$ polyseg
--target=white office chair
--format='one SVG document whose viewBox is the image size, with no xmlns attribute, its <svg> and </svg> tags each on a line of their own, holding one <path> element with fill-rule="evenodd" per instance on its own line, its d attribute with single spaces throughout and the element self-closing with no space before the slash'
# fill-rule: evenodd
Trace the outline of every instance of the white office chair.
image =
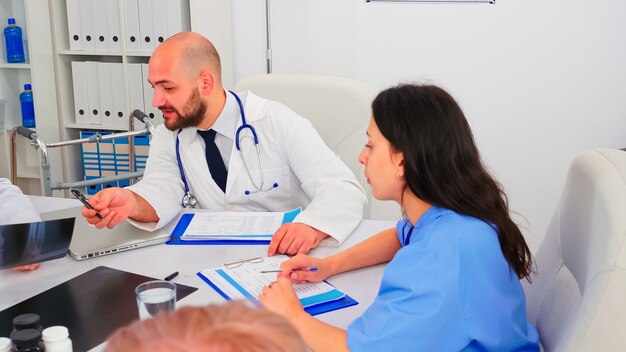
<svg viewBox="0 0 626 352">
<path fill-rule="evenodd" d="M 363 169 L 357 159 L 362 147 L 367 142 L 365 133 L 371 116 L 371 105 L 374 96 L 372 91 L 366 85 L 352 80 L 335 77 L 307 75 L 269 74 L 250 77 L 240 81 L 235 85 L 235 90 L 240 91 L 250 90 L 256 95 L 283 103 L 300 115 L 310 120 L 325 142 L 353 172 L 365 191 L 368 201 L 364 213 L 364 218 L 369 218 L 370 213 L 371 193 L 364 176 Z"/>
<path fill-rule="evenodd" d="M 580 154 L 571 164 L 562 196 L 547 233 L 535 256 L 537 274 L 530 285 L 524 280 L 529 321 L 537 327 L 544 351 L 626 351 L 626 223 L 626 152 L 621 150 L 593 149 Z"/>
</svg>

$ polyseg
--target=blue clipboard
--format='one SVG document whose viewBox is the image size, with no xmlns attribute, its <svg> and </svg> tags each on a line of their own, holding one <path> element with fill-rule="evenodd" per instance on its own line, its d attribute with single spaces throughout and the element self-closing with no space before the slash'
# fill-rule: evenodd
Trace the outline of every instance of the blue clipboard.
<svg viewBox="0 0 626 352">
<path fill-rule="evenodd" d="M 356 305 L 358 304 L 358 302 L 346 294 L 344 297 L 338 300 L 323 303 L 311 306 L 304 308 L 307 313 L 313 316 Z M 226 300 L 231 301 L 232 299 L 221 290 L 212 282 L 205 276 L 200 272 L 198 272 L 197 275 L 210 286 Z M 254 302 L 258 304 L 255 298 Z"/>
<path fill-rule="evenodd" d="M 168 245 L 267 245 L 271 242 L 268 240 L 201 240 L 187 241 L 180 239 L 189 225 L 195 214 L 193 213 L 189 213 L 181 216 L 180 220 L 172 232 L 169 241 L 165 243 Z M 301 208 L 298 208 L 284 213 L 282 223 L 289 223 L 293 221 L 297 215 L 301 212 Z"/>
</svg>

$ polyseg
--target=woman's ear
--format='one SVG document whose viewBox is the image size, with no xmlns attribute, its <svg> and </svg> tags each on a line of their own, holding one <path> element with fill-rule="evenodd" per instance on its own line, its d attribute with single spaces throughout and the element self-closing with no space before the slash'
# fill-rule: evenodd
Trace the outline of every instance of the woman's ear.
<svg viewBox="0 0 626 352">
<path fill-rule="evenodd" d="M 399 152 L 393 152 L 392 155 L 392 161 L 395 166 L 396 166 L 397 170 L 397 175 L 396 175 L 398 179 L 403 179 L 404 177 L 404 157 L 403 153 L 398 151 Z"/>
</svg>

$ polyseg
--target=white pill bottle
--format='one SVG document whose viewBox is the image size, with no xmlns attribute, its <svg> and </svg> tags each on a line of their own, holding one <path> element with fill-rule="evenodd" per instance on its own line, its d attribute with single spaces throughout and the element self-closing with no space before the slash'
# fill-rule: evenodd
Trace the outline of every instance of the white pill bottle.
<svg viewBox="0 0 626 352">
<path fill-rule="evenodd" d="M 63 326 L 54 326 L 46 328 L 42 332 L 43 342 L 45 346 L 47 352 L 73 352 L 72 347 L 72 343 L 69 337 L 69 333 L 67 328 Z"/>
</svg>

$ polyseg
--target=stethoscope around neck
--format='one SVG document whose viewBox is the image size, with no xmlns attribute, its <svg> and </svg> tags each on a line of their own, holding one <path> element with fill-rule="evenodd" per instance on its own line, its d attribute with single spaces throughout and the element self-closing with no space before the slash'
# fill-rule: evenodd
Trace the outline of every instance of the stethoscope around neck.
<svg viewBox="0 0 626 352">
<path fill-rule="evenodd" d="M 259 143 L 257 133 L 253 126 L 246 122 L 245 115 L 242 102 L 236 93 L 229 91 L 235 98 L 238 104 L 241 116 L 242 124 L 237 129 L 235 135 L 235 145 L 240 155 L 244 167 L 254 189 L 250 190 L 245 190 L 243 194 L 248 195 L 260 192 L 266 192 L 278 187 L 278 183 L 274 183 L 266 188 L 264 188 L 264 175 L 262 161 L 258 145 Z M 256 183 L 248 167 L 243 154 L 240 141 L 243 138 L 249 138 L 253 140 L 257 156 L 260 169 L 260 183 Z M 195 197 L 190 191 L 186 178 L 180 155 L 179 140 L 179 134 L 183 131 L 179 128 L 176 139 L 176 153 L 177 161 L 184 187 L 185 194 L 182 199 L 181 204 L 184 208 L 195 207 L 197 203 L 197 199 Z M 241 135 L 242 131 L 248 129 L 252 135 Z"/>
</svg>

